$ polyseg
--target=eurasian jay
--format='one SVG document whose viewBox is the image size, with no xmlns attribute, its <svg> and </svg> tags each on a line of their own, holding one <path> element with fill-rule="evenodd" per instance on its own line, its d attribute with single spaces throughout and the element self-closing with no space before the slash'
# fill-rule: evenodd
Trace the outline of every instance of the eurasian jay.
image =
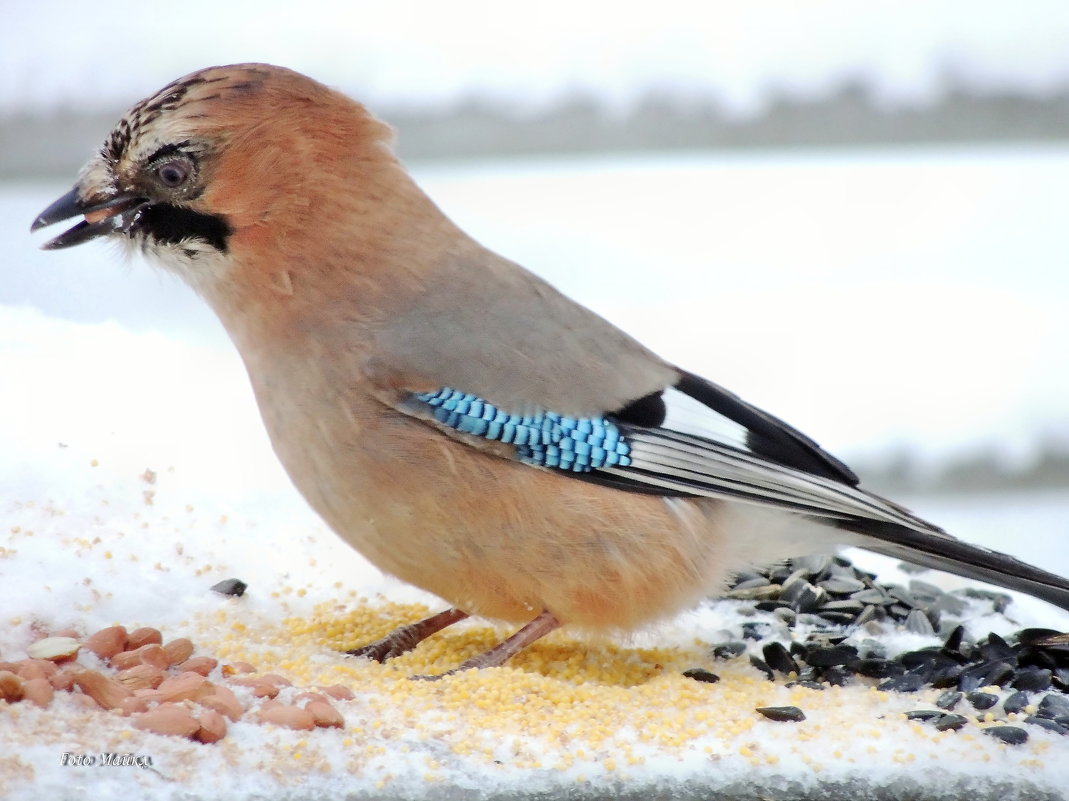
<svg viewBox="0 0 1069 801">
<path fill-rule="evenodd" d="M 85 219 L 43 246 L 60 249 L 106 235 L 123 241 L 187 281 L 217 313 L 244 360 L 271 442 L 296 487 L 335 531 L 379 568 L 445 599 L 453 607 L 353 652 L 383 661 L 469 614 L 526 624 L 507 640 L 457 669 L 498 665 L 560 624 L 590 630 L 626 630 L 693 605 L 739 568 L 849 544 L 1022 591 L 1069 609 L 1069 581 L 999 553 L 961 542 L 906 509 L 860 488 L 854 472 L 806 436 L 725 389 L 659 358 L 625 333 L 522 268 L 480 246 L 455 226 L 414 183 L 391 150 L 391 131 L 360 104 L 304 76 L 272 65 L 245 64 L 209 68 L 181 78 L 130 109 L 82 171 L 75 187 L 38 216 L 33 230 L 81 214 Z"/>
</svg>

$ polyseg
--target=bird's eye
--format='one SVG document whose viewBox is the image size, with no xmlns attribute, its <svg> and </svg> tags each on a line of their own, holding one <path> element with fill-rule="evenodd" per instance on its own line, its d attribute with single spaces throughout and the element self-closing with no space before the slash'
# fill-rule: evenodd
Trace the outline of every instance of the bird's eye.
<svg viewBox="0 0 1069 801">
<path fill-rule="evenodd" d="M 169 188 L 175 188 L 179 187 L 187 181 L 192 171 L 190 163 L 184 159 L 174 159 L 162 163 L 156 166 L 154 170 L 156 176 L 160 183 Z"/>
</svg>

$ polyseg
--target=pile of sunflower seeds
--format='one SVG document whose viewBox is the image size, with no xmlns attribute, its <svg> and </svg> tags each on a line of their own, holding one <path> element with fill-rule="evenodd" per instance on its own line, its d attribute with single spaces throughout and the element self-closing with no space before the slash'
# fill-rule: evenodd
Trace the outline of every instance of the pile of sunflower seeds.
<svg viewBox="0 0 1069 801">
<path fill-rule="evenodd" d="M 909 718 L 929 722 L 940 730 L 961 728 L 968 719 L 952 711 L 964 700 L 979 714 L 989 709 L 995 716 L 1031 712 L 1023 721 L 1068 736 L 1069 730 L 1069 635 L 1048 629 L 1025 629 L 1006 639 L 994 634 L 973 642 L 959 622 L 971 599 L 989 603 L 994 612 L 1003 613 L 1012 599 L 1006 594 L 971 588 L 949 592 L 915 578 L 905 586 L 877 582 L 874 574 L 860 570 L 842 556 L 815 556 L 792 560 L 764 570 L 738 573 L 725 598 L 745 602 L 739 613 L 765 619 L 742 622 L 734 637 L 712 647 L 714 659 L 748 658 L 751 664 L 773 681 L 780 676 L 795 684 L 815 689 L 867 680 L 883 691 L 912 692 L 931 687 L 945 690 L 936 703 L 937 709 L 911 711 Z M 943 643 L 889 656 L 885 645 L 875 638 L 893 629 L 940 638 Z M 993 726 L 983 732 L 1010 744 L 1027 741 L 1027 730 L 1014 726 Z M 697 668 L 686 675 L 706 682 L 718 680 L 714 672 Z"/>
</svg>

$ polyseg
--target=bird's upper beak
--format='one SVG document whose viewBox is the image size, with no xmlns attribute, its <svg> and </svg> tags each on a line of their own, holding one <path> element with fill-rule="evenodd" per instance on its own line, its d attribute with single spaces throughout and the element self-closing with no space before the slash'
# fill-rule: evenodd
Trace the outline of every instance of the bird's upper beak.
<svg viewBox="0 0 1069 801">
<path fill-rule="evenodd" d="M 125 225 L 124 212 L 136 210 L 148 202 L 145 198 L 129 193 L 121 193 L 96 202 L 83 200 L 80 196 L 81 187 L 76 185 L 72 190 L 55 201 L 39 214 L 31 226 L 31 232 L 60 221 L 79 215 L 84 215 L 84 219 L 68 230 L 43 244 L 42 249 L 59 249 L 74 246 L 111 232 L 122 229 Z"/>
</svg>

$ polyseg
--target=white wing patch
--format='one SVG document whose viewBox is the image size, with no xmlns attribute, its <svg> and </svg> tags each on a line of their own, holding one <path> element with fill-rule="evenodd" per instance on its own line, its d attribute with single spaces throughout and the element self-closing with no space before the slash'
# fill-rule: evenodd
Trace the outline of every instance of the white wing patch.
<svg viewBox="0 0 1069 801">
<path fill-rule="evenodd" d="M 653 428 L 621 424 L 630 449 L 631 465 L 627 467 L 604 467 L 598 471 L 659 488 L 668 493 L 673 491 L 693 495 L 724 498 L 779 507 L 824 518 L 845 520 L 858 517 L 889 522 L 927 533 L 941 533 L 938 529 L 893 503 L 846 483 L 778 463 L 752 451 L 747 444 L 749 429 L 674 388 L 668 388 L 662 396 L 667 414 L 661 426 Z"/>
<path fill-rule="evenodd" d="M 714 411 L 700 401 L 681 392 L 673 387 L 669 387 L 661 395 L 666 407 L 666 418 L 661 428 L 729 445 L 742 450 L 749 450 L 747 443 L 748 428 Z"/>
</svg>

